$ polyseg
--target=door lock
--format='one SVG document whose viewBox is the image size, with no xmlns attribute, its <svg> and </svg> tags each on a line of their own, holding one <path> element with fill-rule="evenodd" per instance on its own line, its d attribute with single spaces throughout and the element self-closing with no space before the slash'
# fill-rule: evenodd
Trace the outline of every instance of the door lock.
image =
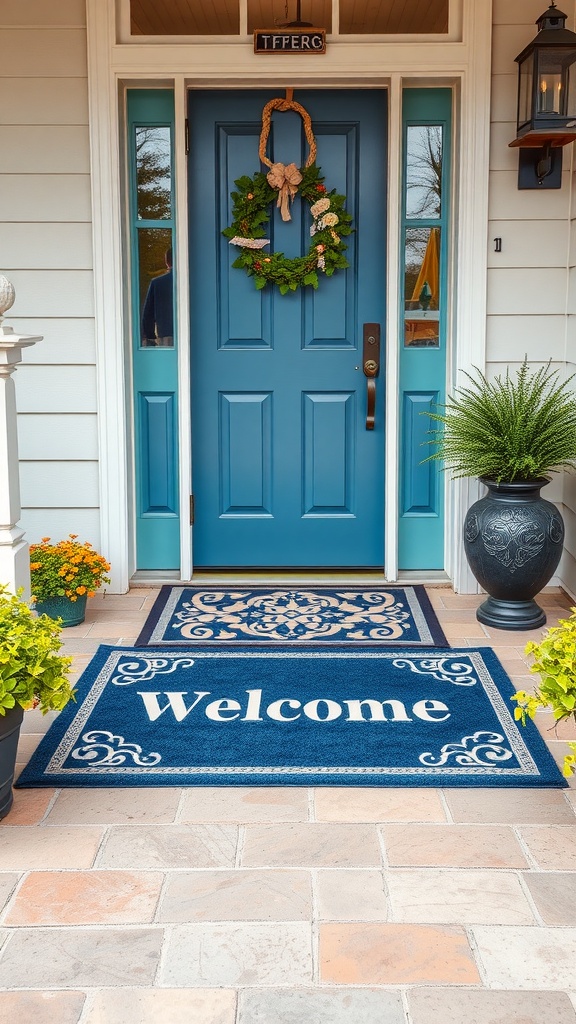
<svg viewBox="0 0 576 1024">
<path fill-rule="evenodd" d="M 373 430 L 375 426 L 376 384 L 375 379 L 379 374 L 380 350 L 380 324 L 366 323 L 363 326 L 363 371 L 367 379 L 367 403 L 366 430 Z"/>
</svg>

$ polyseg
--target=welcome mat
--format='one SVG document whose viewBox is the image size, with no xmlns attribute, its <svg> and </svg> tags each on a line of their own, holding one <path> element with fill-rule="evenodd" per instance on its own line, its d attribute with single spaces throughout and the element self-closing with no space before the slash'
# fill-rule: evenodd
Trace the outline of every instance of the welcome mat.
<svg viewBox="0 0 576 1024">
<path fill-rule="evenodd" d="M 214 586 L 163 586 L 135 646 L 175 647 L 198 642 L 214 647 L 218 645 L 304 645 L 308 647 L 392 645 L 411 646 L 449 646 L 423 586 L 379 588 L 361 587 L 229 587 Z"/>
<path fill-rule="evenodd" d="M 563 786 L 567 785 L 534 725 L 516 726 L 509 697 L 514 688 L 491 649 L 446 651 L 358 652 L 247 651 L 219 652 L 200 650 L 170 652 L 101 646 L 78 685 L 77 703 L 70 703 L 57 718 L 17 782 L 18 786 L 346 785 L 357 786 Z"/>
</svg>

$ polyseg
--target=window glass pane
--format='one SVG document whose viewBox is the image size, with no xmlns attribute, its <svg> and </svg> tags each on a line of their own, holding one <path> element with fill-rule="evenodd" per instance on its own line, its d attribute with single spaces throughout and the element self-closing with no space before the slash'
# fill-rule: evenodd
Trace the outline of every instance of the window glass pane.
<svg viewBox="0 0 576 1024">
<path fill-rule="evenodd" d="M 405 346 L 439 347 L 440 228 L 407 228 L 406 232 L 405 247 Z"/>
<path fill-rule="evenodd" d="M 137 206 L 137 215 L 139 220 L 147 219 L 158 220 L 171 219 L 171 148 L 170 127 L 135 127 L 135 134 Z"/>
<path fill-rule="evenodd" d="M 340 0 L 340 33 L 387 34 L 448 33 L 449 0 L 377 0 L 372 0 L 369 4 L 355 0 Z"/>
<path fill-rule="evenodd" d="M 142 347 L 172 347 L 174 343 L 173 337 L 174 307 L 172 264 L 172 229 L 157 229 L 139 228 L 138 233 L 138 260 L 140 311 L 140 333 Z"/>
<path fill-rule="evenodd" d="M 239 34 L 239 0 L 178 0 L 178 3 L 167 3 L 156 0 L 130 0 L 131 35 L 218 35 Z"/>
<path fill-rule="evenodd" d="M 443 130 L 441 125 L 417 125 L 407 127 L 406 166 L 406 218 L 411 219 L 422 219 L 439 218 L 441 213 L 442 166 L 443 150 Z"/>
<path fill-rule="evenodd" d="M 248 30 L 251 34 L 255 29 L 281 27 L 289 23 L 297 21 L 297 0 L 253 0 L 248 0 Z M 307 23 L 316 28 L 324 28 L 327 32 L 331 32 L 332 24 L 332 0 L 301 0 L 300 9 L 300 20 Z"/>
</svg>

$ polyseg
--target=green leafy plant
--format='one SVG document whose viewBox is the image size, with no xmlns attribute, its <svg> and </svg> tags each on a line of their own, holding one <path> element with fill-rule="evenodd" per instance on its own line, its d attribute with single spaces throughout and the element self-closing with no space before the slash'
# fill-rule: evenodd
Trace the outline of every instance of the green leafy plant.
<svg viewBox="0 0 576 1024">
<path fill-rule="evenodd" d="M 513 377 L 507 369 L 504 379 L 501 375 L 490 381 L 476 368 L 477 379 L 466 373 L 470 385 L 457 388 L 440 413 L 428 413 L 431 419 L 443 425 L 432 431 L 433 437 L 428 443 L 437 446 L 437 450 L 424 461 L 442 460 L 455 477 L 475 476 L 509 482 L 548 478 L 551 471 L 576 465 L 576 393 L 569 387 L 573 377 L 563 382 L 558 381 L 558 370 L 553 371 L 549 364 L 531 372 L 525 359 Z"/>
<path fill-rule="evenodd" d="M 76 535 L 70 534 L 68 539 L 50 545 L 50 537 L 42 538 L 42 542 L 30 546 L 31 585 L 33 597 L 39 602 L 54 597 L 68 597 L 73 601 L 86 594 L 90 598 L 103 582 L 109 583 L 111 579 L 106 575 L 111 565 L 100 555 L 94 551 L 90 543 L 79 543 Z"/>
<path fill-rule="evenodd" d="M 525 647 L 526 653 L 534 655 L 534 661 L 531 666 L 531 672 L 540 674 L 541 682 L 533 694 L 523 691 L 518 691 L 510 698 L 518 704 L 514 711 L 514 718 L 525 724 L 527 718 L 533 719 L 539 710 L 551 709 L 557 722 L 573 716 L 576 720 L 576 608 L 571 608 L 572 614 L 568 619 L 560 619 L 558 626 L 549 628 L 540 643 L 530 642 Z M 565 757 L 563 773 L 568 778 L 576 768 L 576 743 L 569 743 L 572 753 Z"/>
<path fill-rule="evenodd" d="M 73 659 L 59 655 L 61 644 L 59 623 L 45 616 L 36 617 L 21 597 L 10 594 L 5 586 L 0 586 L 0 716 L 19 704 L 25 709 L 39 706 L 43 713 L 51 710 L 61 710 L 74 695 L 74 691 L 67 677 Z"/>
</svg>

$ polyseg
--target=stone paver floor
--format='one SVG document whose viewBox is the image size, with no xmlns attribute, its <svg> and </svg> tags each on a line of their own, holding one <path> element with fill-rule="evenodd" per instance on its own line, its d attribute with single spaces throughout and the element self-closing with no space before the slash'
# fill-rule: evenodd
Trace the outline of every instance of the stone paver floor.
<svg viewBox="0 0 576 1024">
<path fill-rule="evenodd" d="M 0 1020 L 26 1024 L 396 1024 L 576 1024 L 576 787 L 565 791 L 517 789 L 195 788 L 16 790 L 14 809 L 0 825 Z M 83 625 L 65 631 L 65 645 L 79 674 L 100 642 L 132 644 L 157 592 L 139 587 L 125 596 L 94 597 Z M 448 587 L 431 587 L 428 592 L 448 638 L 454 646 L 492 645 L 518 687 L 532 683 L 523 649 L 529 635 L 485 629 L 474 617 L 479 598 L 455 595 Z M 33 712 L 25 716 L 18 761 L 24 764 L 50 721 Z M 566 726 L 557 737 L 543 715 L 539 725 L 559 763 L 574 730 Z M 558 590 L 541 595 L 552 625 L 571 605 Z"/>
</svg>

